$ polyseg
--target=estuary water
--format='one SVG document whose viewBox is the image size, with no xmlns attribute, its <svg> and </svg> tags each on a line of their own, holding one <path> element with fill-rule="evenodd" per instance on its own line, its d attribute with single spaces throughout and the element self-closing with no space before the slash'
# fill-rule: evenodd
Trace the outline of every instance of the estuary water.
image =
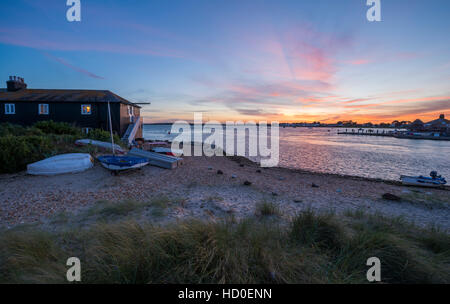
<svg viewBox="0 0 450 304">
<path fill-rule="evenodd" d="M 392 180 L 399 180 L 400 175 L 428 175 L 430 171 L 435 170 L 449 181 L 450 177 L 450 141 L 418 140 L 388 137 L 337 135 L 339 128 L 325 128 L 280 128 L 279 167 L 292 168 L 324 173 L 331 173 Z M 171 130 L 171 125 L 144 125 L 144 138 L 151 140 L 173 140 L 178 134 L 173 133 L 169 134 Z M 247 133 L 245 140 L 249 141 Z"/>
</svg>

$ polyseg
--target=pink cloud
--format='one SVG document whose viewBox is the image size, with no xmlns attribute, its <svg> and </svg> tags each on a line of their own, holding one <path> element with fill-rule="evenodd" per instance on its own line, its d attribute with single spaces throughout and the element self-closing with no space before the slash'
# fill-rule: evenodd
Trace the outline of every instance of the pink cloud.
<svg viewBox="0 0 450 304">
<path fill-rule="evenodd" d="M 339 52 L 350 48 L 353 44 L 353 40 L 351 36 L 339 34 L 333 34 L 319 31 L 309 24 L 302 24 L 281 33 L 268 32 L 264 36 L 244 35 L 245 39 L 242 43 L 247 43 L 251 42 L 252 56 L 251 60 L 254 62 L 254 67 L 245 70 L 255 74 L 262 73 L 267 76 L 288 78 L 298 80 L 332 83 L 337 70 L 337 58 Z"/>
<path fill-rule="evenodd" d="M 328 54 L 322 49 L 311 45 L 304 42 L 299 48 L 293 55 L 295 68 L 294 70 L 297 76 L 301 79 L 309 80 L 330 81 L 336 71 L 334 64 L 334 58 Z"/>
<path fill-rule="evenodd" d="M 304 98 L 299 98 L 298 101 L 302 103 L 310 104 L 314 104 L 328 102 L 336 100 L 337 97 L 338 99 L 338 96 L 332 95 L 328 96 L 311 96 Z"/>
<path fill-rule="evenodd" d="M 360 113 L 366 116 L 373 115 L 383 118 L 410 115 L 423 115 L 429 113 L 433 113 L 437 111 L 448 111 L 450 108 L 450 96 L 441 96 L 437 97 L 429 97 L 410 99 L 393 100 L 385 102 L 357 105 L 351 104 L 344 105 L 344 108 L 352 109 L 345 114 L 354 115 Z M 364 113 L 360 112 L 364 109 Z"/>
<path fill-rule="evenodd" d="M 372 61 L 365 59 L 357 59 L 349 61 L 346 62 L 352 65 L 362 65 L 370 63 Z"/>
<path fill-rule="evenodd" d="M 349 104 L 361 102 L 370 100 L 373 98 L 356 98 L 358 99 L 354 99 L 342 101 L 343 104 Z"/>
</svg>

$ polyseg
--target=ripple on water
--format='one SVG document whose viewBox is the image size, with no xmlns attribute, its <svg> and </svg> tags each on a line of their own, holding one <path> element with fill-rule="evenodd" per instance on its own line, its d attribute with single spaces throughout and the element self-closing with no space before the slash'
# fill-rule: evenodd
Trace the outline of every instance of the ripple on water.
<svg viewBox="0 0 450 304">
<path fill-rule="evenodd" d="M 431 170 L 435 170 L 450 180 L 450 141 L 416 140 L 387 137 L 356 136 L 348 135 L 338 135 L 336 128 L 280 128 L 280 166 L 284 167 L 307 170 L 316 172 L 341 174 L 384 179 L 398 180 L 401 174 L 412 175 L 427 175 Z M 164 140 L 172 140 L 177 134 L 168 134 L 171 128 L 169 125 L 144 125 L 144 135 L 145 139 Z"/>
</svg>

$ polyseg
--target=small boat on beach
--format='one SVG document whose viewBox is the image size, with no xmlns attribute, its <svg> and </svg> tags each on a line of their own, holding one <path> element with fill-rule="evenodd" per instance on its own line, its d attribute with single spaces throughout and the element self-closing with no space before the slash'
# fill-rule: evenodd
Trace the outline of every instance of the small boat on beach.
<svg viewBox="0 0 450 304">
<path fill-rule="evenodd" d="M 110 108 L 110 104 L 108 101 L 108 116 L 110 128 L 111 137 L 111 141 L 110 145 L 112 149 L 113 154 L 109 155 L 101 156 L 97 158 L 106 169 L 111 170 L 113 174 L 118 174 L 116 172 L 131 169 L 137 169 L 143 167 L 149 163 L 149 159 L 141 157 L 129 156 L 116 156 L 114 140 L 112 130 L 112 126 Z"/>
<path fill-rule="evenodd" d="M 76 145 L 81 146 L 91 145 L 106 149 L 110 149 L 112 148 L 111 143 L 105 142 L 89 139 L 79 139 L 81 140 L 76 140 L 75 143 Z M 114 143 L 114 147 L 115 151 L 122 154 L 126 152 L 118 145 Z"/>
<path fill-rule="evenodd" d="M 167 148 L 163 147 L 155 147 L 151 149 L 153 152 L 167 155 L 172 156 L 182 156 L 183 154 L 183 150 Z"/>
<path fill-rule="evenodd" d="M 145 158 L 139 157 L 127 156 L 123 156 L 107 155 L 105 156 L 101 156 L 97 158 L 101 163 L 104 167 L 112 171 L 119 171 L 131 169 L 137 169 L 142 167 L 148 164 L 149 160 Z"/>
<path fill-rule="evenodd" d="M 144 144 L 151 146 L 163 145 L 167 145 L 167 142 L 161 141 L 159 142 L 147 142 Z"/>
<path fill-rule="evenodd" d="M 173 169 L 183 164 L 183 159 L 181 158 L 176 157 L 168 155 L 147 151 L 136 148 L 132 148 L 128 153 L 128 155 L 139 157 L 147 158 L 149 160 L 149 164 L 155 166 L 156 166 L 167 169 Z"/>
<path fill-rule="evenodd" d="M 413 186 L 430 187 L 440 187 L 444 186 L 447 182 L 446 182 L 445 178 L 441 177 L 440 175 L 438 176 L 436 171 L 433 171 L 430 173 L 430 177 L 418 176 L 409 176 L 401 175 L 400 179 L 402 180 L 403 185 Z"/>
<path fill-rule="evenodd" d="M 81 172 L 93 167 L 93 159 L 90 154 L 82 153 L 72 153 L 70 154 L 65 154 L 59 155 L 42 160 L 28 165 L 27 168 L 27 173 L 33 175 L 43 175 L 47 176 L 70 173 L 74 173 Z"/>
</svg>

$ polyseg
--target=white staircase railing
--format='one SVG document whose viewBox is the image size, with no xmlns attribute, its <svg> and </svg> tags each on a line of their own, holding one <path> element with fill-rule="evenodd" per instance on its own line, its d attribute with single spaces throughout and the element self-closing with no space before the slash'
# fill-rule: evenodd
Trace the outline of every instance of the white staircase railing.
<svg viewBox="0 0 450 304">
<path fill-rule="evenodd" d="M 136 134 L 140 127 L 142 123 L 142 118 L 140 117 L 135 117 L 134 119 L 134 123 L 131 123 L 128 127 L 123 137 L 122 136 L 122 141 L 126 142 L 130 146 L 132 142 L 135 138 Z"/>
</svg>

